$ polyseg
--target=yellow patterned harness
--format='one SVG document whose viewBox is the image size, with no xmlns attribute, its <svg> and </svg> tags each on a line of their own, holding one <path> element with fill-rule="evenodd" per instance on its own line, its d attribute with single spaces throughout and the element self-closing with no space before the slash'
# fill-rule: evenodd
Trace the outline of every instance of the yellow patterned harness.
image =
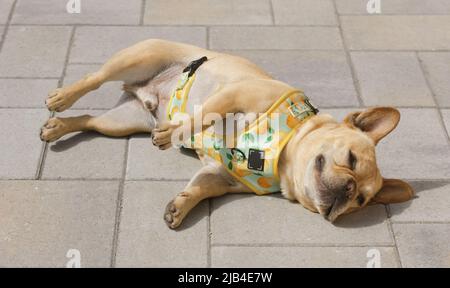
<svg viewBox="0 0 450 288">
<path fill-rule="evenodd" d="M 308 98 L 299 90 L 291 90 L 282 95 L 267 111 L 261 115 L 247 128 L 238 134 L 231 148 L 226 145 L 224 136 L 215 134 L 213 126 L 203 132 L 195 134 L 183 145 L 187 148 L 195 149 L 200 154 L 205 154 L 221 163 L 229 173 L 257 194 L 261 195 L 280 191 L 280 181 L 278 173 L 278 161 L 282 150 L 301 125 L 309 118 L 317 114 L 318 110 L 310 103 Z M 188 71 L 183 74 L 175 90 L 171 96 L 167 109 L 167 116 L 169 120 L 173 119 L 175 114 L 179 112 L 185 112 L 189 92 L 195 78 L 195 74 Z"/>
</svg>

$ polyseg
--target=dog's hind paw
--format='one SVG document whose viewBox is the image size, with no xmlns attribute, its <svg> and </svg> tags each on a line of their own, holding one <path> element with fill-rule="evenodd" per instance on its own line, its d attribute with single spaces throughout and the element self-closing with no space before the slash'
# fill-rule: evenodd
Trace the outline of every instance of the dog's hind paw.
<svg viewBox="0 0 450 288">
<path fill-rule="evenodd" d="M 181 223 L 182 222 L 181 211 L 182 210 L 178 209 L 174 203 L 174 200 L 171 200 L 166 207 L 165 213 L 164 215 L 164 219 L 166 223 L 169 228 L 174 229 L 178 227 Z"/>
<path fill-rule="evenodd" d="M 47 121 L 47 122 L 41 129 L 40 135 L 40 139 L 43 141 L 48 142 L 52 142 L 58 139 L 63 136 L 67 133 L 67 128 L 65 124 L 61 119 L 57 118 L 52 118 Z"/>
</svg>

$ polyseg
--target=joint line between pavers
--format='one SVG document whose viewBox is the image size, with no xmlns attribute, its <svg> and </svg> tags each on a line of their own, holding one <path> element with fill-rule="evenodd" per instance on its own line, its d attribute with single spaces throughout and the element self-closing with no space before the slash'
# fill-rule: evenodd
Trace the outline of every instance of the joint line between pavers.
<svg viewBox="0 0 450 288">
<path fill-rule="evenodd" d="M 205 36 L 206 40 L 205 38 L 206 44 L 205 42 L 206 48 L 207 49 L 209 50 L 211 46 L 210 41 L 210 28 L 211 27 L 207 26 L 205 28 Z"/>
<path fill-rule="evenodd" d="M 14 0 L 9 13 L 8 16 L 6 24 L 4 25 L 4 29 L 3 34 L 0 40 L 0 54 L 2 50 L 9 30 L 9 28 L 11 25 L 11 21 L 17 4 L 18 0 Z"/>
<path fill-rule="evenodd" d="M 174 28 L 198 28 L 205 27 L 206 25 L 217 28 L 224 27 L 230 27 L 243 28 L 241 27 L 256 28 L 262 27 L 266 28 L 268 27 L 287 28 L 336 28 L 336 25 L 317 24 L 295 25 L 284 25 L 262 24 L 214 24 L 210 23 L 196 24 L 142 24 L 144 25 L 136 24 L 116 24 L 112 23 L 108 24 L 99 23 L 95 24 L 95 23 L 90 24 L 86 23 L 58 23 L 54 24 L 32 23 L 11 23 L 10 26 L 40 26 L 44 27 L 65 26 L 72 27 L 70 26 L 87 27 L 129 27 L 133 28 L 142 27 L 163 27 Z"/>
<path fill-rule="evenodd" d="M 445 125 L 445 122 L 443 117 L 442 112 L 439 108 L 440 108 L 439 103 L 437 99 L 436 94 L 428 78 L 427 72 L 420 57 L 418 52 L 416 50 L 415 54 L 416 58 L 419 63 L 420 68 L 425 81 L 428 88 L 431 93 L 434 102 L 437 108 L 438 115 L 439 117 L 439 121 L 441 125 L 442 130 L 443 129 L 446 136 L 447 142 L 447 144 L 450 148 L 450 136 Z"/>
<path fill-rule="evenodd" d="M 146 0 L 140 0 L 142 1 L 141 4 L 140 19 L 139 23 L 141 23 L 138 25 L 143 26 L 144 24 L 145 13 L 146 5 Z"/>
<path fill-rule="evenodd" d="M 387 13 L 383 12 L 380 14 L 366 14 L 346 13 L 339 13 L 340 16 L 349 16 L 368 17 L 374 17 L 393 16 L 450 16 L 450 14 L 435 14 L 437 13 L 432 14 L 428 14 L 412 13 L 405 14 L 401 13 Z"/>
<path fill-rule="evenodd" d="M 67 51 L 63 69 L 62 74 L 59 80 L 58 86 L 61 87 L 63 86 L 64 79 L 65 79 L 69 62 L 70 56 L 74 42 L 75 35 L 77 27 L 76 25 L 72 27 L 71 33 L 70 37 L 68 45 L 69 45 Z"/>
<path fill-rule="evenodd" d="M 393 248 L 396 246 L 392 244 L 380 243 L 363 243 L 359 244 L 355 243 L 316 243 L 318 244 L 312 243 L 218 243 L 210 245 L 213 247 L 245 247 L 278 248 L 293 248 L 297 247 L 302 248 L 314 248 L 319 247 L 317 248 L 330 247 L 359 247 L 363 248 L 370 247 L 382 247 Z"/>
<path fill-rule="evenodd" d="M 430 224 L 445 225 L 449 225 L 450 223 L 450 221 L 406 221 L 408 220 L 402 221 L 402 220 L 400 221 L 395 221 L 391 223 L 394 224 L 400 224 L 405 225 L 403 224 L 418 225 L 426 225 Z"/>
<path fill-rule="evenodd" d="M 125 179 L 126 181 L 131 182 L 139 182 L 139 181 L 143 182 L 147 181 L 152 182 L 150 181 L 159 182 L 187 182 L 191 180 L 190 178 L 180 179 L 159 178 L 143 178 L 135 179 L 131 178 L 129 179 Z"/>
<path fill-rule="evenodd" d="M 415 49 L 349 49 L 350 52 L 360 52 L 389 53 L 395 53 L 406 52 L 413 53 L 418 52 L 425 53 L 429 52 L 436 53 L 443 53 L 450 52 L 450 49 L 438 49 L 434 50 L 426 49 L 419 49 L 421 50 Z"/>
<path fill-rule="evenodd" d="M 43 178 L 40 180 L 51 181 L 119 181 L 123 178 L 61 178 L 57 177 L 59 178 Z M 125 179 L 125 182 L 187 182 L 191 180 L 192 179 L 168 179 L 146 178 L 144 179 Z M 9 179 L 12 180 L 22 180 L 20 179 Z"/>
<path fill-rule="evenodd" d="M 338 14 L 337 10 L 337 6 L 335 0 L 331 0 L 334 8 L 335 15 L 338 25 L 339 32 L 343 47 L 344 52 L 345 52 L 347 63 L 349 67 L 351 75 L 353 81 L 354 89 L 356 90 L 356 94 L 358 102 L 360 107 L 364 107 L 365 105 L 361 94 L 362 94 L 360 85 L 356 73 L 347 44 L 345 38 L 341 23 L 340 17 Z"/>
<path fill-rule="evenodd" d="M 59 77 L 30 77 L 12 76 L 2 76 L 0 79 L 10 79 L 27 80 L 58 80 L 61 78 Z"/>
<path fill-rule="evenodd" d="M 68 64 L 71 65 L 102 65 L 105 63 L 101 62 L 70 62 L 70 60 Z"/>
<path fill-rule="evenodd" d="M 450 177 L 448 178 L 437 178 L 433 179 L 419 178 L 413 179 L 415 178 L 403 178 L 404 181 L 411 182 L 436 182 L 445 183 L 443 184 L 449 183 L 450 185 Z"/>
<path fill-rule="evenodd" d="M 268 0 L 269 2 L 270 9 L 270 13 L 272 24 L 272 25 L 276 25 L 275 19 L 275 15 L 274 8 L 272 0 Z"/>
<path fill-rule="evenodd" d="M 212 206 L 211 208 L 212 202 L 210 198 L 209 198 L 207 202 L 208 202 L 208 207 L 207 226 L 207 233 L 206 237 L 207 241 L 206 246 L 207 244 L 207 267 L 210 268 L 211 268 L 212 264 L 210 263 L 212 263 L 211 242 L 212 239 L 211 238 L 212 234 L 211 229 L 211 216 Z"/>
<path fill-rule="evenodd" d="M 122 171 L 117 199 L 116 206 L 115 223 L 113 233 L 112 246 L 111 257 L 111 261 L 110 265 L 113 269 L 116 265 L 117 257 L 117 253 L 119 242 L 119 237 L 122 209 L 123 198 L 124 192 L 126 174 L 128 162 L 128 157 L 130 145 L 130 139 L 129 135 L 126 140 L 123 163 Z"/>
<path fill-rule="evenodd" d="M 389 205 L 385 205 L 385 210 L 388 217 L 387 218 L 387 225 L 389 232 L 390 235 L 394 244 L 395 250 L 395 255 L 396 261 L 400 268 L 402 268 L 403 267 L 396 239 L 395 234 L 393 230 L 392 223 L 390 217 L 391 216 L 390 209 Z"/>
</svg>

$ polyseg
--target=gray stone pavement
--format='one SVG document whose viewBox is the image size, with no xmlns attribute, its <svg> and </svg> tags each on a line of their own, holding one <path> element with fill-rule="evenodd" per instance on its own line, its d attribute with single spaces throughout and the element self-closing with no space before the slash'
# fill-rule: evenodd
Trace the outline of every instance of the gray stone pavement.
<svg viewBox="0 0 450 288">
<path fill-rule="evenodd" d="M 81 0 L 82 14 L 68 14 L 65 10 L 66 0 L 0 0 L 0 244 L 0 267 L 64 267 L 69 260 L 66 254 L 71 248 L 80 250 L 82 267 L 164 267 L 183 266 L 206 267 L 240 266 L 297 267 L 365 267 L 368 261 L 367 251 L 378 248 L 382 267 L 450 267 L 450 28 L 450 0 L 381 0 L 381 15 L 369 15 L 365 9 L 367 0 L 130 0 Z M 325 113 L 330 113 L 341 119 L 350 111 L 374 105 L 393 105 L 401 108 L 402 118 L 399 127 L 377 147 L 379 165 L 384 176 L 402 178 L 412 183 L 419 198 L 407 203 L 385 206 L 374 206 L 344 217 L 334 226 L 299 206 L 276 196 L 231 195 L 201 203 L 188 217 L 180 231 L 170 231 L 163 222 L 162 217 L 166 203 L 179 192 L 200 165 L 198 161 L 175 150 L 163 152 L 155 150 L 146 134 L 116 140 L 93 133 L 81 133 L 65 137 L 56 143 L 47 145 L 39 142 L 39 128 L 50 115 L 43 105 L 48 90 L 73 81 L 96 68 L 116 51 L 144 39 L 152 37 L 180 41 L 245 56 L 263 67 L 277 78 L 303 89 Z M 84 98 L 64 115 L 98 114 L 111 107 L 119 96 L 120 83 L 111 83 Z"/>
</svg>

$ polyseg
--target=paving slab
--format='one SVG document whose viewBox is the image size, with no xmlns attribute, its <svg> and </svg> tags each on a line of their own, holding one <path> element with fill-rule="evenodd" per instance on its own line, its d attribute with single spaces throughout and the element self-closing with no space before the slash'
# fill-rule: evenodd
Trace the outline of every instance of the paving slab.
<svg viewBox="0 0 450 288">
<path fill-rule="evenodd" d="M 450 267 L 450 244 L 448 240 L 450 237 L 450 224 L 393 224 L 393 228 L 395 235 L 402 265 L 403 267 L 426 268 Z"/>
<path fill-rule="evenodd" d="M 42 147 L 42 143 L 39 138 L 40 126 L 48 119 L 49 111 L 42 109 L 0 109 L 0 121 L 2 124 L 0 130 L 2 137 L 0 137 L 0 151 L 2 152 L 0 156 L 0 179 L 34 179 L 37 169 Z"/>
<path fill-rule="evenodd" d="M 131 180 L 142 179 L 155 179 L 160 180 L 164 179 L 187 180 L 191 179 L 202 166 L 201 161 L 194 157 L 194 154 L 184 154 L 179 149 L 173 148 L 162 151 L 155 147 L 154 146 L 151 141 L 150 135 L 144 135 L 140 136 L 134 136 L 130 139 L 129 148 L 126 178 Z"/>
<path fill-rule="evenodd" d="M 118 0 L 79 1 L 80 5 L 80 13 L 74 13 L 76 11 L 73 6 L 68 10 L 67 8 L 69 1 L 53 0 L 35 0 L 31 1 L 23 0 L 18 0 L 12 20 L 12 24 L 111 24 L 123 24 L 136 25 L 140 23 L 140 19 L 142 0 L 130 0 L 126 1 Z"/>
<path fill-rule="evenodd" d="M 12 7 L 14 0 L 0 0 L 0 24 L 6 24 Z M 1 36 L 1 32 L 0 34 Z"/>
<path fill-rule="evenodd" d="M 216 245 L 231 244 L 306 244 L 323 245 L 336 244 L 375 245 L 379 244 L 386 245 L 391 245 L 392 243 L 386 222 L 386 212 L 384 206 L 378 205 L 365 208 L 358 212 L 341 217 L 334 225 L 325 220 L 318 214 L 310 212 L 297 203 L 293 203 L 280 197 L 247 195 L 227 195 L 213 200 L 211 218 L 212 243 Z"/>
<path fill-rule="evenodd" d="M 177 193 L 181 192 L 186 182 L 146 181 L 127 182 L 124 189 L 122 213 L 116 262 L 116 267 L 207 267 L 207 234 L 208 202 L 203 202 L 193 209 L 184 221 L 179 230 L 170 230 L 164 222 L 163 217 L 166 205 Z"/>
<path fill-rule="evenodd" d="M 0 107 L 15 108 L 46 108 L 44 103 L 49 91 L 56 88 L 58 84 L 58 79 L 0 79 Z"/>
<path fill-rule="evenodd" d="M 377 155 L 378 163 L 382 175 L 387 178 L 418 179 L 445 179 L 449 177 L 450 173 L 450 147 L 447 142 L 445 131 L 441 124 L 437 110 L 433 109 L 400 109 L 401 117 L 400 123 L 394 131 L 380 142 L 377 147 Z"/>
<path fill-rule="evenodd" d="M 409 52 L 352 52 L 351 56 L 359 83 L 361 90 L 361 96 L 365 105 L 372 106 L 390 105 L 393 106 L 435 106 L 434 101 L 425 79 L 418 60 L 415 53 Z"/>
<path fill-rule="evenodd" d="M 83 132 L 79 133 L 74 133 L 64 136 L 57 141 L 49 145 L 42 176 L 43 179 L 117 179 L 121 177 L 123 169 L 125 154 L 126 142 L 126 138 L 116 138 L 104 136 L 95 132 Z M 99 115 L 105 111 L 88 110 L 72 110 L 57 115 L 57 117 L 70 117 L 87 114 L 95 116 Z"/>
<path fill-rule="evenodd" d="M 268 51 L 248 50 L 244 50 L 238 51 L 236 50 L 229 53 L 247 58 L 261 67 L 275 78 L 303 90 L 319 108 L 324 107 L 353 106 L 358 106 L 357 95 L 354 86 L 349 66 L 344 52 L 338 51 L 284 51 L 272 50 Z"/>
<path fill-rule="evenodd" d="M 211 49 L 235 49 L 233 50 L 245 49 L 274 50 L 272 49 L 287 50 L 312 50 L 316 49 L 325 50 L 338 50 L 342 49 L 342 43 L 338 28 L 334 27 L 261 27 L 249 27 L 245 26 L 235 27 L 210 27 L 210 45 Z"/>
<path fill-rule="evenodd" d="M 116 53 L 123 49 L 133 45 L 138 42 L 152 38 L 157 38 L 186 43 L 202 47 L 206 47 L 206 29 L 202 27 L 133 27 L 108 26 L 106 27 L 78 27 L 74 38 L 74 42 L 69 62 L 74 63 L 103 63 Z M 95 49 L 91 49 L 94 45 Z"/>
<path fill-rule="evenodd" d="M 443 222 L 445 221 L 450 222 L 450 211 L 449 207 L 450 199 L 450 183 L 443 181 L 416 181 L 418 182 L 410 182 L 418 197 L 410 201 L 397 204 L 391 204 L 390 207 L 391 218 L 393 222 Z"/>
<path fill-rule="evenodd" d="M 70 260 L 66 255 L 72 249 L 77 249 L 80 253 L 81 267 L 109 267 L 112 253 L 112 244 L 118 188 L 118 183 L 98 181 L 93 182 L 67 181 L 62 182 L 52 181 L 0 181 L 0 209 L 1 213 L 0 222 L 0 255 L 0 267 L 65 267 Z"/>
<path fill-rule="evenodd" d="M 442 107 L 450 107 L 450 81 L 447 80 L 450 78 L 450 53 L 446 52 L 432 53 L 434 52 L 419 53 L 419 57 L 422 62 L 425 74 L 430 84 L 436 99 L 437 103 Z"/>
<path fill-rule="evenodd" d="M 109 82 L 102 85 L 99 89 L 90 92 L 74 104 L 71 108 L 82 109 L 109 109 L 115 106 L 118 101 L 120 97 L 123 93 L 122 88 L 123 83 L 119 81 L 117 82 Z M 88 65 L 74 64 L 70 64 L 67 68 L 66 75 L 64 79 L 64 85 L 69 85 L 76 82 L 81 79 L 82 79 L 88 74 L 97 71 L 101 68 L 101 64 Z"/>
<path fill-rule="evenodd" d="M 446 28 L 450 26 L 450 16 L 446 15 L 429 16 L 393 15 L 379 15 L 375 16 L 341 16 L 341 21 L 343 32 L 349 50 L 429 50 L 450 49 L 450 29 Z"/>
<path fill-rule="evenodd" d="M 337 19 L 335 13 L 334 5 L 332 0 L 273 0 L 272 2 L 274 13 L 275 24 L 280 25 L 337 25 Z"/>
<path fill-rule="evenodd" d="M 373 258 L 373 251 L 380 254 L 380 267 L 385 268 L 393 268 L 398 267 L 396 259 L 395 248 L 391 247 L 212 247 L 211 256 L 212 254 L 212 267 L 227 267 L 231 268 L 236 267 L 249 268 L 274 267 L 278 268 L 282 267 L 289 268 L 311 267 L 324 268 L 329 267 L 342 268 L 347 267 L 365 268 L 370 265 Z"/>
<path fill-rule="evenodd" d="M 216 0 L 199 0 L 195 1 L 183 0 L 154 0 L 146 2 L 145 9 L 144 24 L 177 25 L 238 25 L 261 24 L 270 25 L 272 22 L 270 4 L 270 0 L 249 0 L 245 1 L 233 0 L 226 1 Z M 180 14 L 180 7 L 189 7 L 189 9 L 184 9 Z"/>
<path fill-rule="evenodd" d="M 388 1 L 381 1 L 381 12 L 383 15 L 388 14 L 399 14 L 403 15 L 408 14 L 418 14 L 422 15 L 431 14 L 450 14 L 450 2 L 446 0 L 434 0 L 430 1 L 416 0 L 390 0 Z M 367 5 L 368 1 L 364 0 L 336 0 L 337 10 L 339 14 L 368 14 L 367 9 Z"/>
<path fill-rule="evenodd" d="M 72 27 L 28 26 L 10 26 L 5 41 L 2 51 L 0 55 L 0 77 L 61 77 L 68 48 L 71 31 Z"/>
</svg>

